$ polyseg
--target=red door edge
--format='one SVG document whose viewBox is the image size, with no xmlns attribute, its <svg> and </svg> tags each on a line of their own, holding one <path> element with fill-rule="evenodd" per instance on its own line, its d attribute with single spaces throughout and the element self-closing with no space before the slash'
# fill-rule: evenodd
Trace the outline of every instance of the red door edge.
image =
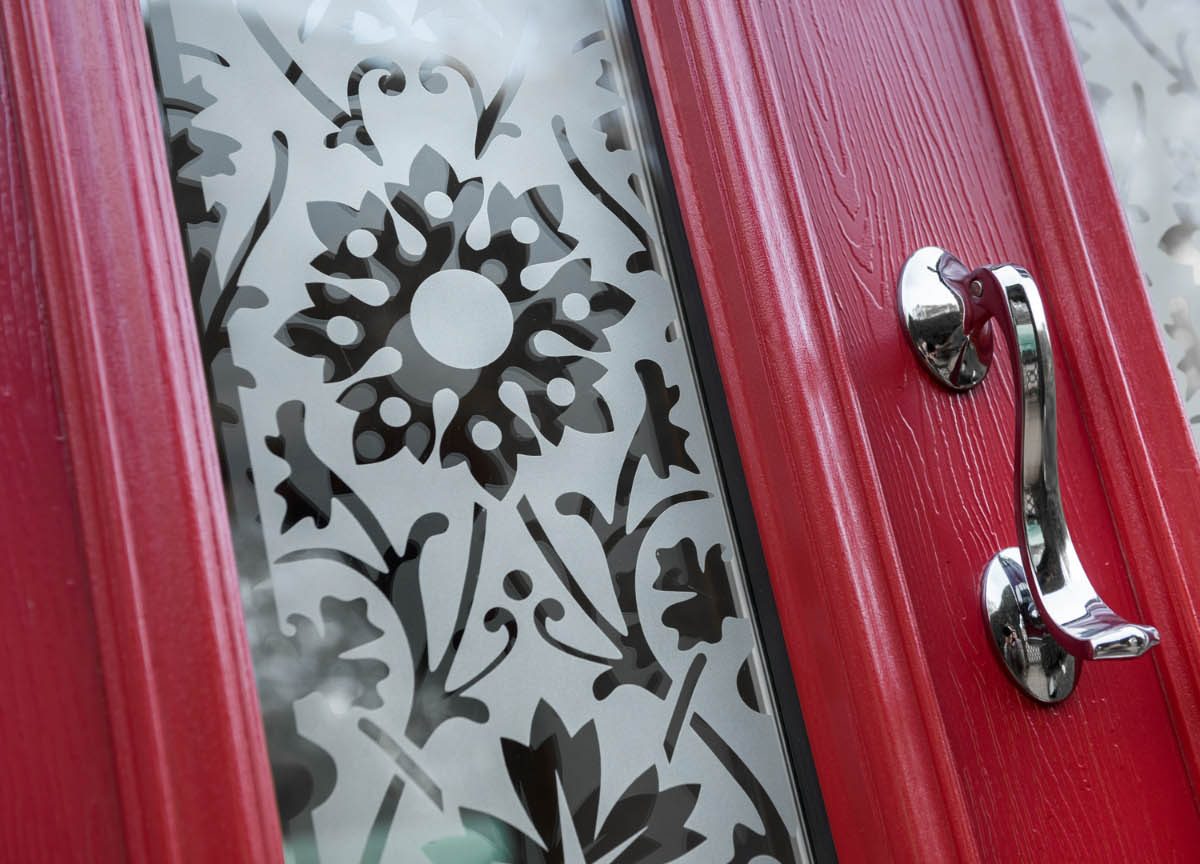
<svg viewBox="0 0 1200 864">
<path fill-rule="evenodd" d="M 282 860 L 282 848 L 241 605 L 190 296 L 168 180 L 163 136 L 137 1 L 25 0 L 3 4 L 3 22 L 35 226 L 38 265 L 45 294 L 100 648 L 129 859 L 137 862 Z"/>
<path fill-rule="evenodd" d="M 708 10 L 682 0 L 661 4 L 635 3 L 672 165 L 775 590 L 835 841 L 843 860 L 971 860 L 979 855 L 930 682 L 928 660 L 911 635 L 911 607 L 854 393 L 839 370 L 850 368 L 837 342 L 831 302 L 801 194 L 792 202 L 777 190 L 794 187 L 796 174 L 773 132 L 787 124 L 771 97 L 756 11 Z M 1036 0 L 1003 0 L 992 4 L 963 4 L 1035 245 L 1035 268 L 1048 284 L 1049 303 L 1071 337 L 1062 347 L 1072 385 L 1077 388 L 1141 615 L 1161 627 L 1165 643 L 1154 658 L 1193 788 L 1197 786 L 1200 737 L 1200 611 L 1192 574 L 1200 572 L 1200 533 L 1187 527 L 1200 511 L 1200 469 L 1145 294 L 1060 8 Z"/>
<path fill-rule="evenodd" d="M 653 88 L 739 446 L 839 858 L 845 861 L 977 861 L 979 855 L 937 705 L 928 666 L 911 624 L 912 611 L 861 416 L 850 382 L 835 370 L 848 368 L 830 311 L 833 304 L 805 212 L 785 191 L 795 183 L 764 71 L 753 9 L 711 4 L 641 0 L 635 6 Z"/>
<path fill-rule="evenodd" d="M 1124 220 L 1064 14 L 1059 4 L 1033 0 L 1000 0 L 989 3 L 963 3 L 1033 242 L 1036 268 L 1047 284 L 1046 303 L 1071 339 L 1061 340 L 1068 377 L 1083 406 L 1085 424 L 1109 499 L 1109 505 L 1140 616 L 1160 628 L 1163 643 L 1152 653 L 1194 794 L 1200 791 L 1200 527 L 1200 465 L 1142 280 L 1142 273 Z"/>
<path fill-rule="evenodd" d="M 57 405 L 44 304 L 41 298 L 29 199 L 16 132 L 6 53 L 0 41 L 0 250 L 0 382 L 0 481 L 6 493 L 0 505 L 0 571 L 5 574 L 0 590 L 0 690 L 6 696 L 0 715 L 0 771 L 7 793 L 0 800 L 0 857 L 14 861 L 120 861 L 126 857 L 93 607 L 86 582 L 82 578 L 84 554 L 61 419 Z"/>
<path fill-rule="evenodd" d="M 93 4 L 79 0 L 27 0 L 2 10 L 33 200 L 40 268 L 47 296 L 106 677 L 127 833 L 133 860 L 279 860 L 280 844 L 181 252 L 137 3 Z M 821 314 L 830 304 L 802 212 L 777 191 L 792 178 L 771 132 L 777 119 L 755 58 L 754 13 L 638 1 L 639 23 L 749 482 L 772 571 L 835 837 L 847 861 L 882 849 L 889 857 L 978 859 L 920 647 L 904 625 L 910 607 L 853 392 L 829 372 L 841 357 L 834 327 Z M 1037 1 L 1008 0 L 994 5 L 963 4 L 981 47 L 980 54 L 1036 243 L 1036 265 L 1054 287 L 1050 303 L 1077 340 L 1063 347 L 1111 497 L 1113 514 L 1144 615 L 1165 633 L 1157 662 L 1194 786 L 1200 748 L 1200 630 L 1192 574 L 1200 562 L 1200 533 L 1186 531 L 1184 519 L 1200 511 L 1200 474 L 1144 296 L 1129 287 L 1138 271 L 1105 166 L 1060 11 Z"/>
</svg>

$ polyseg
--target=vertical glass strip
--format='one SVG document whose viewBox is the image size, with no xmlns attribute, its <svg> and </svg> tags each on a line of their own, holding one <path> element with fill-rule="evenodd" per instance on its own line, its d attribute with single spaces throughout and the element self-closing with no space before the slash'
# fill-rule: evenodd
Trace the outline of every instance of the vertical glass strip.
<svg viewBox="0 0 1200 864">
<path fill-rule="evenodd" d="M 298 862 L 696 862 L 807 859 L 799 807 L 699 389 L 671 265 L 654 197 L 641 81 L 633 71 L 624 9 L 602 0 L 310 0 L 149 0 L 147 19 L 222 458 L 267 737 L 289 857 Z"/>
<path fill-rule="evenodd" d="M 1063 0 L 1113 176 L 1143 273 L 1150 301 L 1176 375 L 1177 387 L 1190 421 L 1195 444 L 1200 449 L 1200 83 L 1200 0 Z"/>
</svg>

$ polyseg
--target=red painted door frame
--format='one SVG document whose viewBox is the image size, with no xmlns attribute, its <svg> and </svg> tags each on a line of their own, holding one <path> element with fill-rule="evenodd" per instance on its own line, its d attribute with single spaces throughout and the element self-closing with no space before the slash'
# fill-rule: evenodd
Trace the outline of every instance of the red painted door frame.
<svg viewBox="0 0 1200 864">
<path fill-rule="evenodd" d="M 95 652 L 65 639 L 49 655 L 64 675 L 35 685 L 58 697 L 60 707 L 107 728 L 107 746 L 80 755 L 79 780 L 85 780 L 94 760 L 110 759 L 117 801 L 104 801 L 94 785 L 76 787 L 74 771 L 64 768 L 53 779 L 34 774 L 5 785 L 4 808 L 21 799 L 20 787 L 52 782 L 62 788 L 53 811 L 64 818 L 117 804 L 118 829 L 131 862 L 282 861 L 281 843 L 187 281 L 164 157 L 164 146 L 138 2 L 38 1 L 2 5 L 8 84 L 13 94 L 17 151 L 29 206 L 6 209 L 3 220 L 33 234 L 35 296 L 46 308 L 58 402 L 27 405 L 51 429 L 60 419 L 68 444 L 56 471 L 69 473 L 77 529 L 72 540 L 83 565 L 37 575 L 32 557 L 12 572 L 22 579 L 74 580 L 89 595 L 104 690 L 96 692 Z M 122 860 L 91 855 L 74 831 L 57 834 L 48 813 L 25 815 L 25 830 L 3 838 L 6 861 Z M 3 742 L 5 778 L 19 753 L 37 753 L 53 743 L 41 738 L 43 725 L 30 723 Z M 34 668 L 43 663 L 39 642 L 27 636 L 18 657 Z M 6 495 L 7 523 L 18 526 L 28 517 L 18 496 Z M 4 606 L 0 628 L 22 634 L 22 609 Z M 49 544 L 54 517 L 43 510 L 32 518 Z M 4 380 L 15 380 L 20 372 L 5 363 Z M 60 694 L 74 692 L 82 704 L 73 705 Z"/>
<path fill-rule="evenodd" d="M 0 45 L 0 248 L 6 250 L 0 268 L 0 469 L 5 493 L 0 529 L 0 565 L 6 577 L 0 597 L 0 677 L 0 771 L 5 789 L 0 807 L 0 860 L 119 861 L 125 852 L 110 735 L 93 606 L 85 573 L 84 554 L 64 432 L 56 407 L 54 374 L 26 185 L 4 52 Z"/>
<path fill-rule="evenodd" d="M 1190 860 L 1195 842 L 1200 653 L 1196 574 L 1200 572 L 1200 470 L 1147 302 L 1060 8 L 1037 0 L 949 3 L 698 4 L 680 1 L 638 4 L 651 76 L 742 455 L 836 845 L 843 860 L 1118 860 L 1139 855 Z M 1073 700 L 1049 711 L 1023 701 L 988 654 L 978 616 L 977 572 L 996 549 L 1013 542 L 1010 379 L 963 400 L 937 390 L 910 357 L 890 299 L 900 265 L 911 250 L 937 241 L 978 262 L 1017 258 L 1045 285 L 1061 370 L 1060 424 L 1068 510 L 1093 542 L 1084 561 L 1125 610 L 1161 626 L 1164 643 L 1149 663 L 1089 669 Z M 947 479 L 947 500 L 921 501 L 930 477 Z M 926 524 L 939 509 L 946 526 Z"/>
<path fill-rule="evenodd" d="M 869 210 L 874 198 L 907 201 L 898 173 L 914 159 L 901 144 L 894 164 L 863 165 L 846 143 L 869 124 L 847 115 L 852 110 L 889 117 L 883 91 L 864 90 L 850 106 L 851 62 L 872 62 L 914 44 L 913 69 L 963 66 L 970 74 L 935 91 L 972 88 L 975 105 L 987 103 L 991 149 L 973 150 L 962 115 L 928 107 L 947 124 L 944 165 L 956 178 L 1005 175 L 1015 198 L 993 226 L 950 201 L 933 208 L 950 235 L 903 239 L 958 243 L 966 255 L 1018 254 L 1053 291 L 1051 303 L 1074 427 L 1099 480 L 1075 479 L 1100 499 L 1086 511 L 1111 539 L 1113 558 L 1103 573 L 1165 637 L 1152 661 L 1181 767 L 1193 790 L 1200 779 L 1200 600 L 1200 535 L 1186 522 L 1200 512 L 1200 472 L 1145 297 L 1131 286 L 1137 272 L 1060 11 L 1036 0 L 930 4 L 923 43 L 908 4 L 749 4 L 637 0 L 639 29 L 834 835 L 842 861 L 990 859 L 1006 830 L 1022 850 L 1055 840 L 1009 804 L 983 819 L 975 775 L 962 764 L 960 723 L 983 722 L 943 704 L 944 657 L 931 653 L 920 623 L 927 577 L 915 571 L 887 491 L 900 475 L 871 436 L 872 405 L 854 378 L 866 358 L 852 353 L 855 319 L 838 256 L 862 252 L 861 236 L 832 246 L 833 208 Z M 134 0 L 27 0 L 2 7 L 7 80 L 5 166 L 14 181 L 2 217 L 17 289 L 34 299 L 10 320 L 15 332 L 49 332 L 48 356 L 7 340 L 0 361 L 5 380 L 19 380 L 28 409 L 5 434 L 26 436 L 28 455 L 5 456 L 9 475 L 39 487 L 31 497 L 8 496 L 8 528 L 31 519 L 40 527 L 8 543 L 11 573 L 78 572 L 79 594 L 39 582 L 0 612 L 12 659 L 56 672 L 24 684 L 38 693 L 2 719 L 5 775 L 54 788 L 0 808 L 1 847 L 12 860 L 105 860 L 122 854 L 135 861 L 279 861 L 280 843 L 187 285 L 138 5 Z M 1001 736 L 1014 747 L 1058 727 L 1080 729 L 1111 687 L 1146 699 L 1140 671 L 1091 670 L 1075 707 L 1042 712 L 1004 690 Z M 887 284 L 909 249 L 885 245 L 868 269 Z M 905 64 L 881 61 L 868 74 L 912 99 L 913 81 L 880 76 Z M 95 834 L 57 828 L 79 812 L 91 813 Z M 966 413 L 1004 403 L 1008 390 L 997 386 Z M 997 668 L 987 667 L 981 692 L 1006 686 Z M 973 608 L 962 613 L 962 633 L 978 633 Z M 1103 812 L 1100 829 L 1119 832 L 1118 813 Z M 950 398 L 921 383 L 920 399 Z M 1127 796 L 1152 794 L 1151 776 Z M 66 637 L 42 638 L 57 623 Z"/>
</svg>

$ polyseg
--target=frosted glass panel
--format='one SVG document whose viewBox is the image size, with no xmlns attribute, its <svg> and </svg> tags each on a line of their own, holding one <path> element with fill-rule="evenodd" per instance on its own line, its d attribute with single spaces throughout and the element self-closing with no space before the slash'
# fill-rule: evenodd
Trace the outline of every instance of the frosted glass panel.
<svg viewBox="0 0 1200 864">
<path fill-rule="evenodd" d="M 1200 85 L 1200 0 L 1064 0 L 1091 99 L 1151 300 L 1196 443 L 1200 448 Z"/>
<path fill-rule="evenodd" d="M 156 0 L 147 7 L 179 210 L 222 455 L 262 707 L 289 857 L 302 862 L 709 862 L 807 859 L 794 785 L 705 415 L 658 214 L 623 11 L 598 0 L 228 2 Z"/>
</svg>

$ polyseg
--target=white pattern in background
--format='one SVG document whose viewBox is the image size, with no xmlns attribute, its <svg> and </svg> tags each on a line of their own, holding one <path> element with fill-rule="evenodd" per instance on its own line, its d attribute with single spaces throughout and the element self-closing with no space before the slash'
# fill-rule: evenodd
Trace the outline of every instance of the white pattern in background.
<svg viewBox="0 0 1200 864">
<path fill-rule="evenodd" d="M 1200 88 L 1196 78 L 1200 65 L 1200 0 L 1063 0 L 1114 179 L 1145 278 L 1153 311 L 1165 334 L 1164 342 L 1196 443 L 1200 447 L 1200 167 Z"/>
<path fill-rule="evenodd" d="M 311 0 L 152 0 L 147 15 L 221 449 L 267 738 L 290 858 L 302 862 L 723 862 L 806 860 L 800 816 L 696 381 L 649 186 L 619 11 L 602 0 Z"/>
</svg>

